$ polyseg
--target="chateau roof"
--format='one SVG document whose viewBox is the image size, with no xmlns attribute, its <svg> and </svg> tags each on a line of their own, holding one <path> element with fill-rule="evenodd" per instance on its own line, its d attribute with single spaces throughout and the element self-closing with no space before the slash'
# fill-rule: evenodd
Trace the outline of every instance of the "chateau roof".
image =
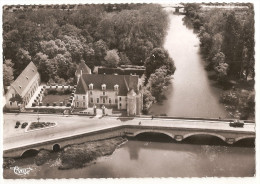
<svg viewBox="0 0 260 184">
<path fill-rule="evenodd" d="M 23 71 L 11 85 L 19 95 L 23 98 L 27 92 L 34 81 L 35 80 L 33 80 L 36 75 L 40 75 L 39 74 L 37 70 L 37 68 L 32 61 L 27 66 Z"/>
<path fill-rule="evenodd" d="M 136 75 L 115 75 L 95 74 L 83 74 L 82 76 L 87 86 L 87 87 L 91 84 L 93 84 L 93 90 L 102 90 L 102 84 L 106 84 L 106 90 L 114 90 L 114 86 L 117 85 L 119 85 L 118 91 L 118 95 L 121 96 L 127 96 L 128 91 L 129 91 L 132 89 L 137 92 L 138 90 L 138 76 Z"/>
<path fill-rule="evenodd" d="M 85 64 L 84 60 L 81 60 L 80 64 L 77 66 L 77 69 L 75 75 L 76 73 L 76 76 L 81 74 L 81 70 L 82 72 L 82 74 L 91 74 L 91 69 Z"/>
<path fill-rule="evenodd" d="M 78 82 L 77 87 L 75 93 L 76 94 L 86 94 L 88 90 L 87 86 L 82 77 L 83 76 L 81 76 Z"/>
</svg>

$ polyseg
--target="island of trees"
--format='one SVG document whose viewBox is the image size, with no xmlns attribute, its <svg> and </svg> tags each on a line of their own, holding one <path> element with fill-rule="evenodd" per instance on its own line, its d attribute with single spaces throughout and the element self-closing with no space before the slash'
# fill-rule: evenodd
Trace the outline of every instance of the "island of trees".
<svg viewBox="0 0 260 184">
<path fill-rule="evenodd" d="M 192 4 L 185 4 L 186 15 L 186 19 L 190 20 L 194 28 L 198 33 L 200 41 L 200 50 L 202 55 L 205 59 L 207 64 L 207 69 L 215 72 L 215 75 L 211 78 L 217 81 L 219 86 L 223 88 L 224 92 L 221 96 L 220 101 L 224 103 L 226 108 L 233 117 L 244 119 L 254 119 L 255 103 L 254 79 L 255 73 L 254 67 L 255 61 L 254 57 L 255 53 L 254 48 L 255 44 L 254 39 L 254 13 L 252 4 L 249 3 L 241 5 L 248 7 L 245 9 L 237 9 L 231 10 L 213 9 L 205 11 L 201 9 L 200 4 L 190 3 Z"/>
<path fill-rule="evenodd" d="M 115 67 L 128 64 L 146 66 L 146 72 L 143 79 L 144 109 L 146 113 L 151 103 L 162 100 L 163 96 L 163 92 L 170 82 L 170 76 L 175 72 L 175 66 L 167 51 L 162 46 L 166 34 L 168 23 L 168 18 L 167 13 L 163 11 L 161 5 L 151 4 L 120 4 L 116 5 L 86 5 L 82 6 L 76 10 L 55 9 L 49 8 L 34 10 L 26 8 L 13 12 L 3 11 L 3 73 L 4 87 L 9 86 L 19 75 L 31 60 L 35 63 L 41 76 L 41 80 L 46 83 L 75 84 L 75 73 L 77 64 L 83 60 L 91 69 L 95 66 Z"/>
</svg>

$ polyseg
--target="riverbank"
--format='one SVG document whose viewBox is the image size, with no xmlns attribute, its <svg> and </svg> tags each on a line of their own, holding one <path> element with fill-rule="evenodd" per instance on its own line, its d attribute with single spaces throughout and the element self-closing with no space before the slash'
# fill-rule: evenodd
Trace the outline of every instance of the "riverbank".
<svg viewBox="0 0 260 184">
<path fill-rule="evenodd" d="M 64 148 L 57 153 L 46 150 L 42 150 L 38 152 L 33 152 L 23 157 L 17 158 L 16 159 L 10 158 L 3 158 L 3 168 L 6 169 L 13 167 L 23 159 L 27 159 L 26 165 L 30 164 L 34 164 L 40 166 L 48 162 L 54 165 L 58 166 L 58 169 L 62 170 L 66 169 L 81 168 L 85 166 L 100 157 L 112 155 L 115 150 L 121 145 L 127 141 L 127 139 L 120 137 L 113 138 L 102 140 L 86 142 L 81 144 L 77 144 L 69 145 Z"/>
<path fill-rule="evenodd" d="M 254 20 L 253 16 L 253 9 L 250 8 L 244 11 L 228 10 L 221 10 L 217 11 L 213 10 L 205 11 L 200 8 L 199 4 L 186 4 L 185 6 L 187 13 L 184 18 L 184 22 L 186 26 L 194 30 L 194 33 L 198 36 L 200 43 L 200 53 L 206 63 L 205 67 L 208 72 L 214 74 L 209 76 L 210 80 L 216 84 L 214 86 L 224 91 L 219 93 L 219 100 L 224 106 L 229 117 L 238 119 L 249 120 L 255 120 L 255 101 L 254 78 L 254 28 L 253 24 Z M 230 39 L 230 35 L 235 35 L 232 27 L 236 27 L 236 38 L 232 37 Z M 245 19 L 245 23 L 241 24 L 241 20 Z M 217 22 L 223 22 L 220 24 Z M 205 17 L 210 17 L 206 19 Z"/>
</svg>

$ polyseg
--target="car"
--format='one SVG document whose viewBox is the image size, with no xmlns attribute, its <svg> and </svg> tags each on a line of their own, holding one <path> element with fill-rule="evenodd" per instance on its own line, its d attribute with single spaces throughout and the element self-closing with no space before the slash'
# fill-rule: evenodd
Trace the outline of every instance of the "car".
<svg viewBox="0 0 260 184">
<path fill-rule="evenodd" d="M 18 128 L 20 125 L 21 124 L 20 121 L 17 121 L 15 127 L 16 128 Z"/>
<path fill-rule="evenodd" d="M 230 127 L 244 127 L 244 121 L 240 120 L 233 120 L 235 121 L 231 121 L 229 124 Z"/>
<path fill-rule="evenodd" d="M 21 128 L 25 128 L 28 124 L 27 122 L 24 122 L 21 127 Z"/>
</svg>

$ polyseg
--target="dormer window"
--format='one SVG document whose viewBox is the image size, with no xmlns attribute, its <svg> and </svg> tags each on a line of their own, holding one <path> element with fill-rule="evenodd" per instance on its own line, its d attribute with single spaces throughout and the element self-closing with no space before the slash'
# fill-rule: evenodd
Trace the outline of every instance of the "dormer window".
<svg viewBox="0 0 260 184">
<path fill-rule="evenodd" d="M 19 88 L 21 89 L 22 88 L 19 84 Z"/>
<path fill-rule="evenodd" d="M 117 84 L 114 86 L 114 90 L 117 91 L 118 91 L 118 87 L 119 87 Z"/>
<path fill-rule="evenodd" d="M 27 81 L 28 79 L 28 77 L 26 76 Z"/>
<path fill-rule="evenodd" d="M 102 90 L 106 90 L 106 85 L 104 84 L 102 84 Z"/>
<path fill-rule="evenodd" d="M 92 90 L 93 90 L 93 86 L 92 82 L 89 86 L 89 89 Z"/>
</svg>

